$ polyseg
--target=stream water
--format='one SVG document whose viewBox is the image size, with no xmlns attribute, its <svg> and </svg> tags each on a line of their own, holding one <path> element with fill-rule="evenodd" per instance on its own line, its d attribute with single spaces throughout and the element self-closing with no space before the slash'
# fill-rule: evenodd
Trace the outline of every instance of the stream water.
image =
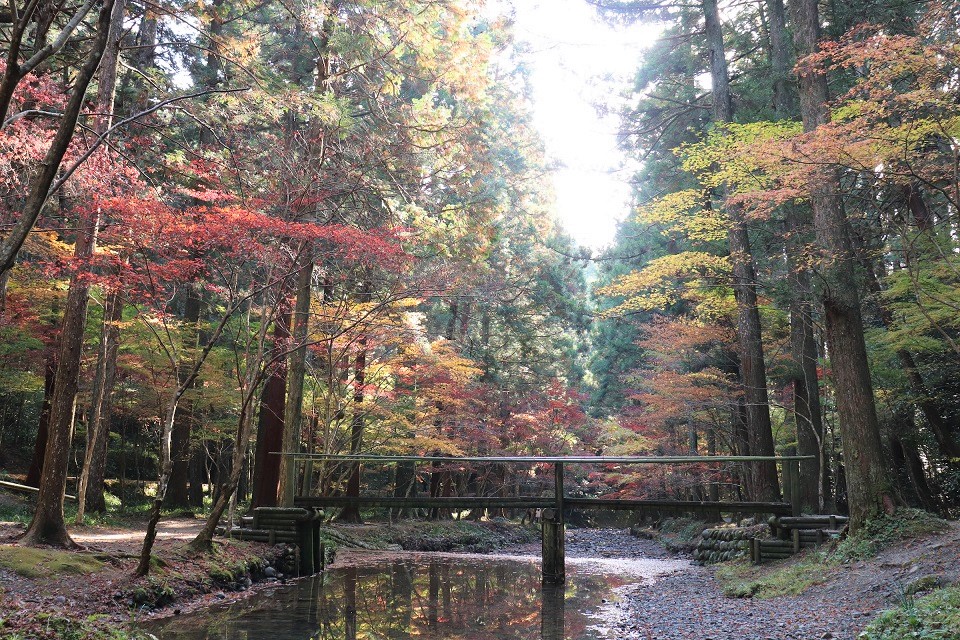
<svg viewBox="0 0 960 640">
<path fill-rule="evenodd" d="M 355 560 L 341 567 L 334 566 L 318 576 L 260 592 L 245 601 L 152 623 L 147 629 L 161 640 L 324 640 L 424 639 L 505 640 L 521 639 L 578 640 L 614 638 L 606 628 L 621 589 L 681 569 L 686 563 L 673 560 L 583 558 L 567 559 L 567 583 L 564 587 L 541 588 L 539 560 L 531 557 L 460 554 L 399 554 Z"/>
</svg>

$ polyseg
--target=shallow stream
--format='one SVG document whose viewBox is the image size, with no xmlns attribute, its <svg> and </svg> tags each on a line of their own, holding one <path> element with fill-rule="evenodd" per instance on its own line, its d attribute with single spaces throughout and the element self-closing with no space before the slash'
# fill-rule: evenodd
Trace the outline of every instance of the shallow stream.
<svg viewBox="0 0 960 640">
<path fill-rule="evenodd" d="M 349 561 L 315 577 L 260 591 L 245 601 L 167 619 L 147 626 L 161 640 L 368 640 L 416 638 L 430 640 L 508 640 L 521 639 L 578 640 L 614 638 L 604 624 L 610 622 L 622 588 L 682 569 L 687 563 L 675 560 L 590 558 L 567 558 L 567 584 L 559 588 L 541 588 L 539 559 L 525 556 L 494 556 L 470 554 L 354 554 Z"/>
</svg>

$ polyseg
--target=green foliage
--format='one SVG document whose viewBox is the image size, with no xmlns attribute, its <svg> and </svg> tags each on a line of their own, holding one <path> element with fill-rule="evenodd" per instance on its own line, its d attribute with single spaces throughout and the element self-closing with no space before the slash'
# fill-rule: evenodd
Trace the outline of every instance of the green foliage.
<svg viewBox="0 0 960 640">
<path fill-rule="evenodd" d="M 896 509 L 892 515 L 885 515 L 868 521 L 866 525 L 841 542 L 836 549 L 835 558 L 842 561 L 863 559 L 872 557 L 898 541 L 944 531 L 949 527 L 947 522 L 925 511 L 907 508 Z"/>
<path fill-rule="evenodd" d="M 910 638 L 926 640 L 952 640 L 960 636 L 960 587 L 955 586 L 937 590 L 932 593 L 915 599 L 907 598 L 898 608 L 886 611 L 879 616 L 858 636 L 858 640 L 904 640 Z"/>
</svg>

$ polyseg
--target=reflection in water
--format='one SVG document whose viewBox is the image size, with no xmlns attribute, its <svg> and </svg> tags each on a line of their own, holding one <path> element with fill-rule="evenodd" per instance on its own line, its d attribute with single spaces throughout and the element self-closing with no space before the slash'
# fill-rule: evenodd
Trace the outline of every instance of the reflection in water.
<svg viewBox="0 0 960 640">
<path fill-rule="evenodd" d="M 542 590 L 541 621 L 541 640 L 564 640 L 565 616 L 565 587 L 560 585 L 543 585 Z"/>
<path fill-rule="evenodd" d="M 472 557 L 442 557 L 438 559 L 404 559 L 359 566 L 335 568 L 315 578 L 257 594 L 247 602 L 192 615 L 169 619 L 147 629 L 163 640 L 359 640 L 423 638 L 430 639 L 510 640 L 515 639 L 582 640 L 606 637 L 589 613 L 596 613 L 613 588 L 639 579 L 635 577 L 618 577 L 605 570 L 569 567 L 567 585 L 541 588 L 539 565 L 531 560 L 491 560 Z"/>
</svg>

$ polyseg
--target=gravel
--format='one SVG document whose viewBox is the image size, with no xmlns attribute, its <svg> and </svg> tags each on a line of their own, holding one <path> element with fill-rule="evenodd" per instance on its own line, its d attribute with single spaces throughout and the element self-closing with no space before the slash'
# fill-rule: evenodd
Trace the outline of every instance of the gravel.
<svg viewBox="0 0 960 640">
<path fill-rule="evenodd" d="M 853 570 L 849 581 L 843 578 L 825 585 L 813 587 L 800 596 L 769 599 L 725 597 L 711 568 L 681 562 L 673 573 L 646 580 L 619 590 L 620 601 L 609 604 L 607 625 L 618 640 L 854 640 L 859 632 L 878 612 L 896 604 L 891 602 L 889 582 L 882 580 L 858 584 Z M 636 538 L 623 530 L 603 530 L 569 530 L 567 536 L 567 555 L 571 558 L 602 557 L 676 559 L 654 541 Z"/>
</svg>

